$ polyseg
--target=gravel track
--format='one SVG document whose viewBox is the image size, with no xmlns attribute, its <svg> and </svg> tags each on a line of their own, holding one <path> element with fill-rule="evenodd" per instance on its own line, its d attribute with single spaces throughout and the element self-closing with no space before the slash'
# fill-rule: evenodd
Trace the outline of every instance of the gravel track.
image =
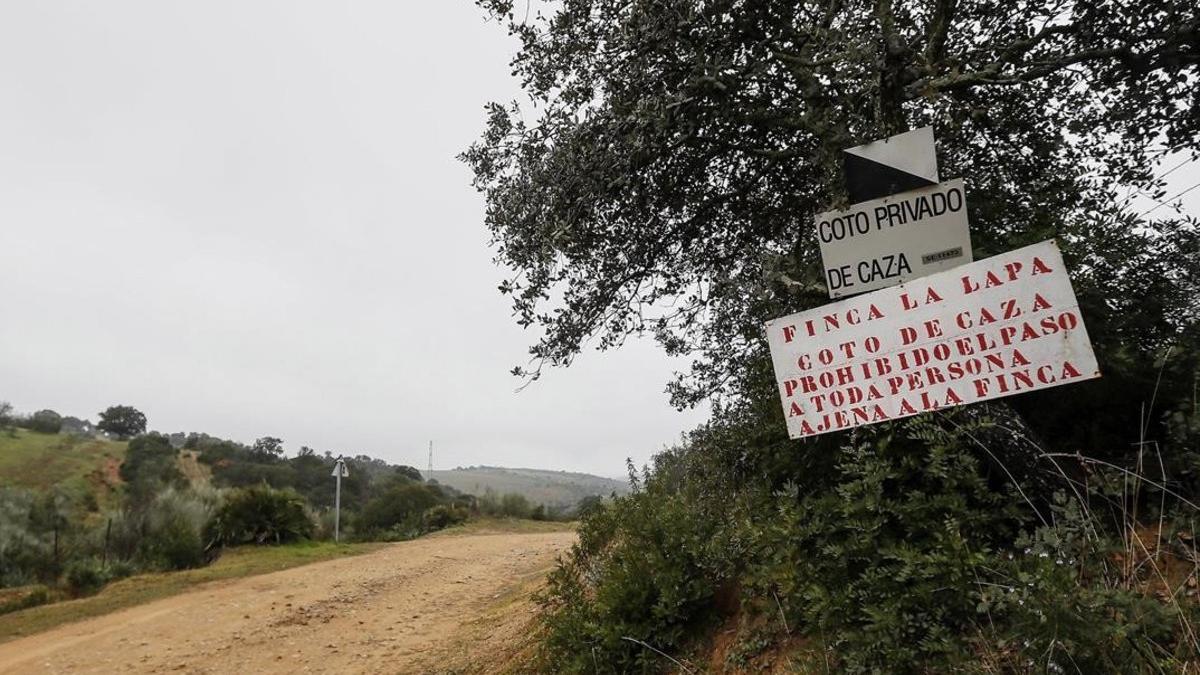
<svg viewBox="0 0 1200 675">
<path fill-rule="evenodd" d="M 187 593 L 64 626 L 0 645 L 0 673 L 422 673 L 440 671 L 439 663 L 448 653 L 471 652 L 469 663 L 487 663 L 486 629 L 480 643 L 479 621 L 498 600 L 544 575 L 557 556 L 575 541 L 574 531 L 528 534 L 481 534 L 440 536 L 396 544 L 368 554 L 318 563 L 264 575 L 212 583 Z M 515 609 L 528 613 L 532 609 L 526 601 Z"/>
</svg>

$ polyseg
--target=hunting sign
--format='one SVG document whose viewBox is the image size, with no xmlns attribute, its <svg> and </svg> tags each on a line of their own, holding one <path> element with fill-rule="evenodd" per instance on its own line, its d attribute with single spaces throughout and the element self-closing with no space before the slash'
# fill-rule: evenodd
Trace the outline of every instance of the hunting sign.
<svg viewBox="0 0 1200 675">
<path fill-rule="evenodd" d="M 765 327 L 790 438 L 800 438 L 1099 377 L 1098 367 L 1058 245 L 1051 240 L 874 292 L 770 321 Z"/>
<path fill-rule="evenodd" d="M 844 211 L 829 211 L 815 216 L 815 225 L 823 262 L 825 279 L 831 299 L 883 288 L 971 262 L 972 254 L 964 186 L 961 178 L 928 187 L 859 203 Z"/>
</svg>

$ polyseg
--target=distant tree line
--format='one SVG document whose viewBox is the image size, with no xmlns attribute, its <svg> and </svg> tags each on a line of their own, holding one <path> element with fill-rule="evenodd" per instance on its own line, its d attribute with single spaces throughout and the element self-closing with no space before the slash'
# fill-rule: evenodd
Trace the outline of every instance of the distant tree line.
<svg viewBox="0 0 1200 675">
<path fill-rule="evenodd" d="M 119 440 L 129 439 L 146 431 L 146 418 L 144 414 L 131 406 L 112 406 L 99 413 L 99 421 L 94 427 L 85 420 L 70 416 L 64 416 L 51 409 L 44 409 L 25 415 L 17 414 L 9 402 L 0 401 L 0 433 L 11 433 L 18 427 L 41 433 L 56 434 L 61 432 L 78 433 L 89 433 L 94 429 Z"/>
</svg>

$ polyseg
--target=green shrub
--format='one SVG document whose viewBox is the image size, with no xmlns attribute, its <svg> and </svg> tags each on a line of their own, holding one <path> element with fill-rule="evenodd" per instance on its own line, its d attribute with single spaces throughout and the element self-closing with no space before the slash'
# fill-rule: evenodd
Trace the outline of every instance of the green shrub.
<svg viewBox="0 0 1200 675">
<path fill-rule="evenodd" d="M 425 511 L 422 517 L 422 522 L 425 529 L 430 531 L 442 529 L 465 522 L 469 516 L 469 512 L 464 508 L 452 505 L 437 505 Z"/>
<path fill-rule="evenodd" d="M 206 539 L 215 545 L 232 546 L 243 544 L 278 544 L 310 538 L 314 530 L 314 523 L 307 510 L 305 500 L 292 489 L 278 490 L 262 485 L 232 490 L 210 522 L 206 532 Z"/>
<path fill-rule="evenodd" d="M 215 491 L 180 490 L 169 488 L 155 496 L 146 514 L 144 537 L 140 543 L 140 551 L 142 558 L 161 568 L 170 569 L 182 569 L 202 566 L 206 561 L 210 543 L 205 538 L 206 530 L 217 509 L 219 497 Z"/>
<path fill-rule="evenodd" d="M 333 540 L 335 533 L 335 511 L 331 508 L 317 511 L 315 519 L 316 521 L 313 538 L 320 540 Z M 353 524 L 354 518 L 352 513 L 343 508 L 338 525 L 341 538 L 350 538 L 354 530 Z"/>
<path fill-rule="evenodd" d="M 127 578 L 137 573 L 139 569 L 133 562 L 125 560 L 111 560 L 107 563 L 106 572 L 111 581 Z"/>
<path fill-rule="evenodd" d="M 185 522 L 171 521 L 156 533 L 156 539 L 150 547 L 151 554 L 164 568 L 177 570 L 202 566 L 206 561 L 206 547 L 200 533 Z"/>
<path fill-rule="evenodd" d="M 94 593 L 100 590 L 109 580 L 109 576 L 100 561 L 94 558 L 84 558 L 71 561 L 66 567 L 65 578 L 67 587 L 71 593 L 77 597 Z"/>
<path fill-rule="evenodd" d="M 602 497 L 593 495 L 589 495 L 580 499 L 573 508 L 574 514 L 577 518 L 584 518 L 589 515 L 592 511 L 603 506 L 604 501 Z"/>
<path fill-rule="evenodd" d="M 104 553 L 112 566 L 126 563 L 139 567 L 170 570 L 196 567 L 205 564 L 215 553 L 214 543 L 210 537 L 209 526 L 220 503 L 221 492 L 207 487 L 185 488 L 169 487 L 152 496 L 147 503 L 135 504 L 107 516 L 90 534 L 90 550 L 97 555 Z"/>
<path fill-rule="evenodd" d="M 368 500 L 358 520 L 358 525 L 361 530 L 368 533 L 399 529 L 405 531 L 415 531 L 419 532 L 422 514 L 442 501 L 440 492 L 435 492 L 424 485 L 406 481 L 393 484 L 382 493 Z"/>
<path fill-rule="evenodd" d="M 477 501 L 477 507 L 484 515 L 515 518 L 530 518 L 533 512 L 533 506 L 525 496 L 518 493 L 505 493 L 498 496 L 489 489 Z"/>
<path fill-rule="evenodd" d="M 544 643 L 548 669 L 555 672 L 594 672 L 599 662 L 607 672 L 654 671 L 661 667 L 660 657 L 624 637 L 641 640 L 664 652 L 684 645 L 692 627 L 705 624 L 719 579 L 703 564 L 704 550 L 712 535 L 711 523 L 688 514 L 686 505 L 643 490 L 605 505 L 595 505 L 579 530 L 579 540 L 564 563 L 550 575 L 548 590 L 541 599 L 547 631 Z"/>
<path fill-rule="evenodd" d="M 756 509 L 743 579 L 750 596 L 778 603 L 789 624 L 810 635 L 824 635 L 845 672 L 875 672 L 908 668 L 896 664 L 961 664 L 969 659 L 968 643 L 961 638 L 977 631 L 978 580 L 995 581 L 981 568 L 990 563 L 990 553 L 1011 540 L 1021 521 L 1012 496 L 990 490 L 979 462 L 960 441 L 965 437 L 944 433 L 925 418 L 917 418 L 891 431 L 865 431 L 859 444 L 843 449 L 836 474 L 825 490 L 807 492 L 785 489 L 769 511 Z"/>
<path fill-rule="evenodd" d="M 108 560 L 130 560 L 140 557 L 144 551 L 142 546 L 148 527 L 148 514 L 146 509 L 125 509 L 108 514 L 104 527 L 98 527 L 93 534 L 95 540 L 94 547 L 107 552 Z M 106 526 L 111 522 L 111 528 Z"/>
<path fill-rule="evenodd" d="M 505 493 L 501 499 L 500 508 L 500 514 L 508 517 L 517 518 L 529 518 L 532 511 L 532 507 L 528 499 L 521 494 L 513 493 Z"/>
<path fill-rule="evenodd" d="M 63 425 L 63 417 L 53 410 L 42 410 L 31 414 L 24 424 L 29 430 L 42 433 L 53 434 L 59 433 Z"/>
<path fill-rule="evenodd" d="M 12 587 L 28 585 L 35 582 L 53 582 L 62 571 L 53 554 L 53 526 L 55 520 L 59 520 L 58 503 L 52 495 L 39 497 L 26 490 L 14 488 L 0 488 L 0 587 Z"/>
</svg>

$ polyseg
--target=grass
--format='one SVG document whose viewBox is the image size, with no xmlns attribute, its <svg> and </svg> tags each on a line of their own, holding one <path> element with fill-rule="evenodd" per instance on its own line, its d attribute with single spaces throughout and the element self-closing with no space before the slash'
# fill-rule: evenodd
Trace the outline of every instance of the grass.
<svg viewBox="0 0 1200 675">
<path fill-rule="evenodd" d="M 0 616 L 0 643 L 47 630 L 63 624 L 107 614 L 122 609 L 186 592 L 206 583 L 273 572 L 316 562 L 366 553 L 386 545 L 376 543 L 334 544 L 330 542 L 304 542 L 295 544 L 270 547 L 247 546 L 227 551 L 211 566 L 187 571 L 142 574 L 112 583 L 93 596 L 30 608 Z"/>
<path fill-rule="evenodd" d="M 31 489 L 48 489 L 69 479 L 88 476 L 102 467 L 107 459 L 121 460 L 124 456 L 126 443 L 101 439 L 94 439 L 65 434 L 45 434 L 17 428 L 14 435 L 0 434 L 0 483 Z"/>
<path fill-rule="evenodd" d="M 18 429 L 14 435 L 0 432 L 0 485 L 23 488 L 35 491 L 46 491 L 56 488 L 62 489 L 84 500 L 89 494 L 95 495 L 97 510 L 113 505 L 120 481 L 115 472 L 125 454 L 126 443 L 64 434 L 47 434 Z"/>
</svg>

